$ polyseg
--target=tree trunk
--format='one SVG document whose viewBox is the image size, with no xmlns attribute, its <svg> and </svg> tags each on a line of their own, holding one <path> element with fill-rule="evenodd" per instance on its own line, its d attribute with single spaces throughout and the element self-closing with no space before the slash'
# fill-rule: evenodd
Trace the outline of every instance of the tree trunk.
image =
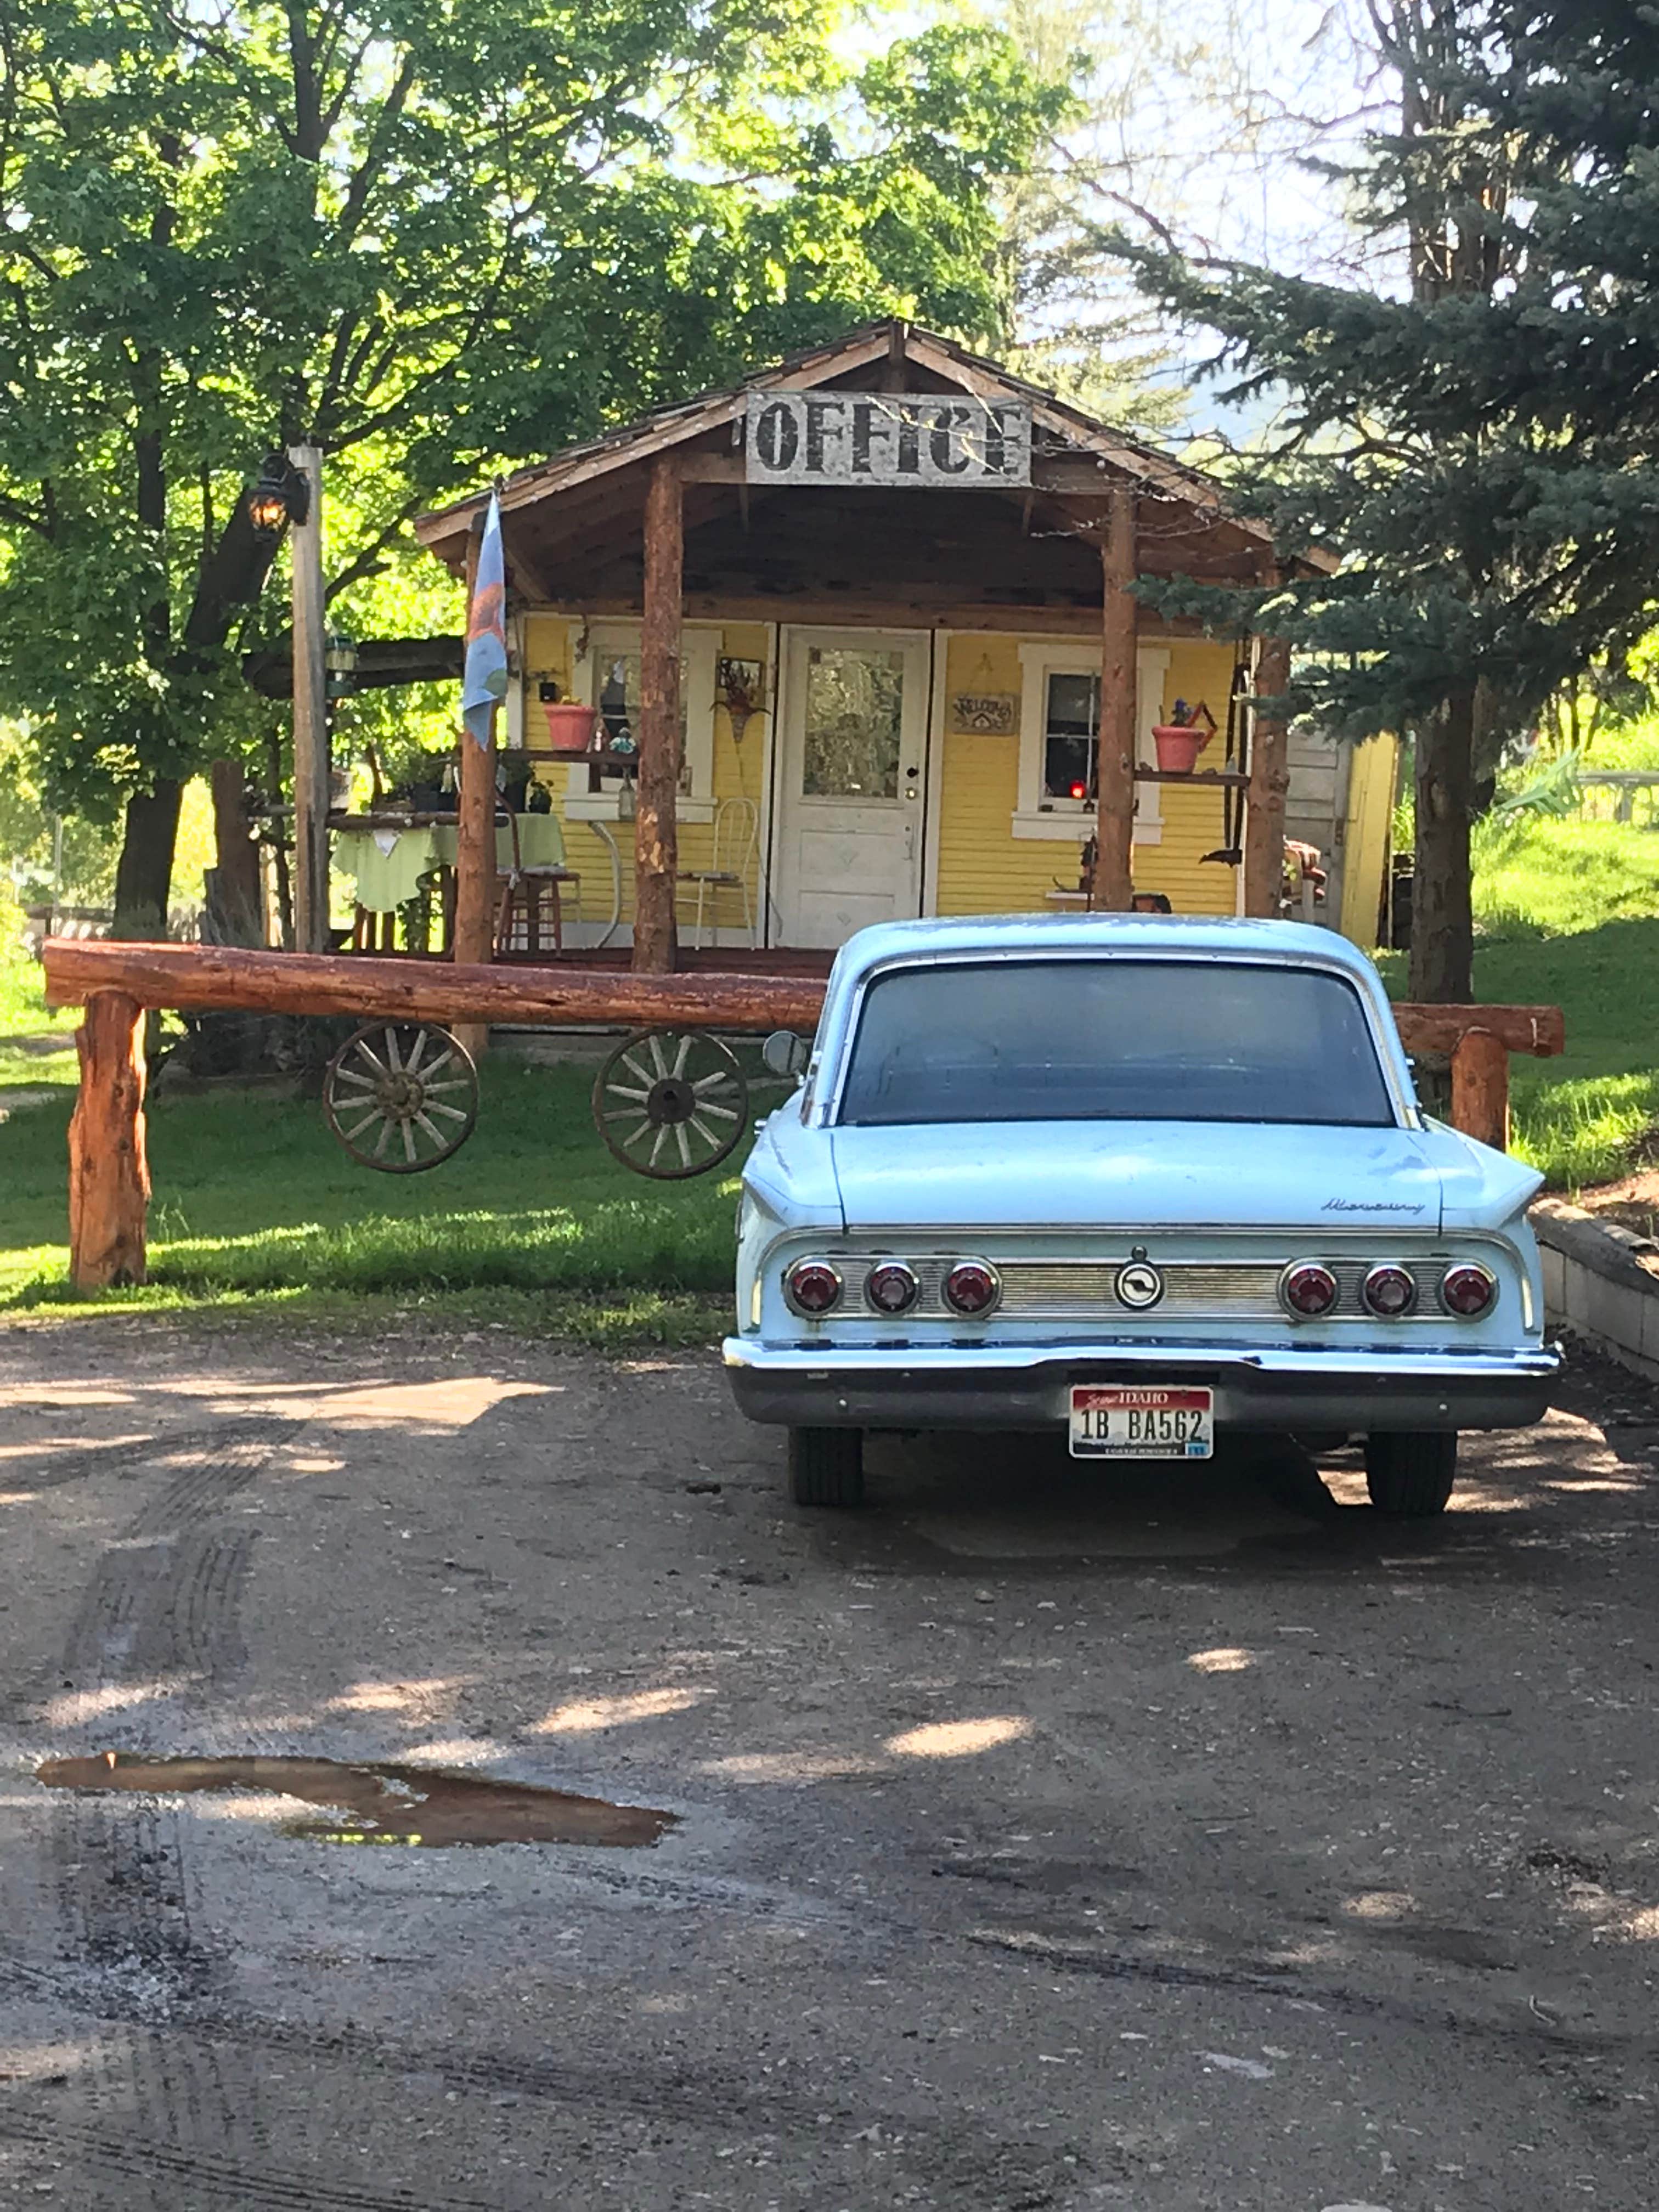
<svg viewBox="0 0 1659 2212">
<path fill-rule="evenodd" d="M 123 848 L 118 866 L 112 934 L 119 939 L 161 940 L 166 939 L 168 903 L 182 787 L 178 779 L 157 779 L 152 793 L 131 797 L 126 808 Z"/>
<path fill-rule="evenodd" d="M 217 941 L 254 947 L 264 944 L 263 904 L 258 850 L 252 837 L 252 825 L 246 811 L 245 773 L 240 762 L 220 760 L 211 764 L 210 781 L 215 819 L 216 862 L 210 905 Z"/>
<path fill-rule="evenodd" d="M 1474 1000 L 1472 903 L 1469 840 L 1474 703 L 1474 686 L 1464 686 L 1449 696 L 1443 710 L 1421 726 L 1416 738 L 1416 869 L 1413 892 L 1410 988 L 1413 1001 L 1466 1004 Z"/>
</svg>

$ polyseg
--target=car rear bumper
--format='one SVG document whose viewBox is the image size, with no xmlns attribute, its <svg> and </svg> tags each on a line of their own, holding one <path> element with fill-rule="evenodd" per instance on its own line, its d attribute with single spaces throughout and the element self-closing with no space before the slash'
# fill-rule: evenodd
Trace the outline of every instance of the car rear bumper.
<svg viewBox="0 0 1659 2212">
<path fill-rule="evenodd" d="M 1447 1431 L 1522 1427 L 1542 1418 L 1560 1366 L 1559 1351 L 1544 1346 L 1504 1353 L 1400 1352 L 1373 1358 L 1352 1350 L 1271 1349 L 1247 1352 L 1179 1345 L 1108 1352 L 1090 1345 L 908 1348 L 883 1354 L 866 1348 L 777 1347 L 732 1337 L 723 1349 L 737 1405 L 752 1420 L 787 1425 L 928 1429 L 957 1426 L 1030 1429 L 1066 1423 L 1074 1382 L 1188 1383 L 1212 1388 L 1217 1428 L 1297 1431 Z"/>
</svg>

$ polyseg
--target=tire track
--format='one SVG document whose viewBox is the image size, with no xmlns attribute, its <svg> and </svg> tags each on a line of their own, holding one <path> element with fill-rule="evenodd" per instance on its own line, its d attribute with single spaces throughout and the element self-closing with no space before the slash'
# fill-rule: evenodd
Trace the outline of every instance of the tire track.
<svg viewBox="0 0 1659 2212">
<path fill-rule="evenodd" d="M 98 1561 L 68 1634 L 61 1669 L 64 1690 L 83 1696 L 94 1714 L 105 1692 L 113 1712 L 126 1709 L 119 1692 L 138 1692 L 151 1707 L 161 1698 L 207 1698 L 246 1661 L 240 1615 L 251 1567 L 254 1530 L 222 1517 L 304 1425 L 296 1419 L 250 1419 L 169 1441 L 148 1454 L 148 1463 L 167 1473 L 162 1486 L 138 1504 Z M 183 1845 L 186 1816 L 152 1797 L 66 1795 L 55 1805 L 49 1863 L 70 1972 L 91 1976 L 100 2013 L 133 2023 L 164 2023 L 220 1985 L 224 1972 L 224 1942 L 204 1941 L 193 1926 Z M 260 2196 L 242 2168 L 257 2176 L 262 2154 L 257 2080 L 228 2074 L 210 2045 L 192 2035 L 176 2040 L 137 2028 L 106 2039 L 88 2089 L 94 2109 L 131 2115 L 135 2138 L 165 2140 L 172 2160 L 222 2155 L 230 2180 L 211 2194 L 251 2203 L 307 2202 L 290 2189 L 278 2200 Z M 115 2171 L 150 2172 L 157 2166 L 151 2143 L 131 2166 L 116 2137 L 96 2135 L 101 2160 Z"/>
</svg>

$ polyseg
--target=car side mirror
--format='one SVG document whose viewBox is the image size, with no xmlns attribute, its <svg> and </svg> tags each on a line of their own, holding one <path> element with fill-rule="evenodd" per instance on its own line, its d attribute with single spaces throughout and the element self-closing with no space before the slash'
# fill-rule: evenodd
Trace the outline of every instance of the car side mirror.
<svg viewBox="0 0 1659 2212">
<path fill-rule="evenodd" d="M 790 1030 L 777 1030 L 768 1036 L 762 1047 L 762 1060 L 768 1071 L 781 1078 L 794 1078 L 803 1074 L 810 1059 L 811 1047 L 808 1040 Z"/>
</svg>

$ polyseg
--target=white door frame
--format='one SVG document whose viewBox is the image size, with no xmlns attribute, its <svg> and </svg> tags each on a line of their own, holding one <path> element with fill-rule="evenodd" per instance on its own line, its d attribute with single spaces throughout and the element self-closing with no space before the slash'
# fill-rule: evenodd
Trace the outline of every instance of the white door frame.
<svg viewBox="0 0 1659 2212">
<path fill-rule="evenodd" d="M 771 947 L 786 942 L 781 838 L 787 828 L 786 783 L 796 758 L 793 717 L 803 703 L 793 692 L 790 676 L 796 644 L 826 643 L 876 647 L 886 643 L 916 650 L 923 695 L 916 704 L 921 743 L 924 748 L 917 812 L 915 884 L 917 914 L 933 910 L 928 851 L 936 836 L 935 763 L 940 750 L 935 740 L 938 686 L 933 630 L 916 627 L 779 623 L 775 632 L 775 702 L 762 820 L 761 848 L 765 855 L 763 943 Z"/>
</svg>

